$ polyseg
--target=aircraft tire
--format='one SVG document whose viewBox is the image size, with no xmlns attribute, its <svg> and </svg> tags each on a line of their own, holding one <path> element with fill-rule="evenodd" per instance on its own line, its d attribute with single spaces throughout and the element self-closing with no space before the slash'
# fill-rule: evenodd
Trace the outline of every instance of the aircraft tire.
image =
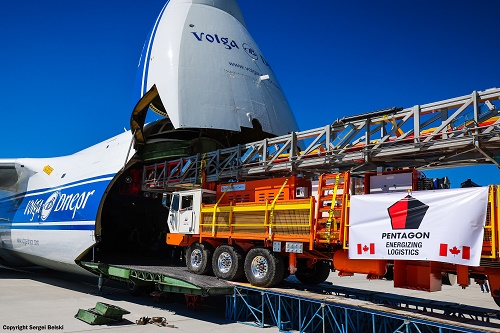
<svg viewBox="0 0 500 333">
<path fill-rule="evenodd" d="M 236 281 L 240 279 L 244 276 L 244 254 L 242 250 L 238 247 L 224 244 L 216 248 L 213 255 L 212 262 L 213 271 L 215 276 L 222 279 L 232 281 Z"/>
<path fill-rule="evenodd" d="M 264 248 L 253 248 L 248 253 L 245 259 L 244 271 L 248 280 L 252 285 L 262 287 L 270 287 L 276 285 L 283 279 L 284 273 L 284 261 L 281 255 Z"/>
<path fill-rule="evenodd" d="M 330 271 L 330 265 L 328 261 L 319 261 L 310 268 L 305 268 L 298 270 L 295 274 L 296 277 L 301 283 L 306 284 L 314 285 L 319 284 L 323 282 L 328 278 Z"/>
<path fill-rule="evenodd" d="M 213 248 L 208 244 L 203 244 L 196 242 L 191 245 L 187 250 L 186 257 L 186 265 L 189 271 L 196 274 L 201 275 L 205 275 L 208 273 L 212 272 L 212 260 Z"/>
</svg>

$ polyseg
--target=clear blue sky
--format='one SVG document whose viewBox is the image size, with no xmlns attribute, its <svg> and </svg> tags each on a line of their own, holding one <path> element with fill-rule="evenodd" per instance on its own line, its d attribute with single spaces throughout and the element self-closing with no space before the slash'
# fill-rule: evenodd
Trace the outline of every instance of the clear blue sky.
<svg viewBox="0 0 500 333">
<path fill-rule="evenodd" d="M 239 0 L 240 6 L 250 31 L 277 75 L 302 130 L 323 126 L 341 117 L 395 106 L 408 107 L 454 97 L 493 87 L 500 87 L 500 1 L 429 0 L 415 1 L 331 1 Z M 27 157 L 48 157 L 70 154 L 128 129 L 136 69 L 144 41 L 165 0 L 72 0 L 19 1 L 0 1 L 0 61 L 2 68 L 0 83 L 2 138 L 0 145 L 0 158 Z M 469 177 L 478 184 L 500 183 L 500 170 L 492 166 L 487 167 L 450 169 L 426 173 L 432 176 L 450 176 L 454 188 Z"/>
</svg>

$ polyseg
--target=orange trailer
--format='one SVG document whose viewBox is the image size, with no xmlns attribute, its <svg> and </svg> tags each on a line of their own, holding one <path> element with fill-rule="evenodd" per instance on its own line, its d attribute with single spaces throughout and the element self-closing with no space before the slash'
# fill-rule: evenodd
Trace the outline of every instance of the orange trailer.
<svg viewBox="0 0 500 333">
<path fill-rule="evenodd" d="M 229 280 L 240 280 L 244 275 L 251 284 L 266 287 L 274 285 L 290 274 L 294 274 L 302 283 L 315 284 L 325 281 L 331 271 L 337 271 L 339 275 L 366 274 L 369 279 L 383 278 L 394 281 L 394 287 L 439 291 L 443 283 L 451 283 L 456 279 L 459 285 L 467 287 L 471 278 L 489 280 L 493 297 L 499 304 L 500 279 L 498 215 L 499 187 L 490 187 L 488 191 L 488 203 L 480 265 L 476 267 L 436 261 L 414 260 L 354 259 L 349 257 L 350 203 L 351 196 L 395 192 L 416 191 L 446 187 L 446 179 L 434 180 L 423 177 L 417 170 L 407 169 L 351 177 L 350 173 L 324 174 L 316 181 L 296 176 L 241 182 L 217 184 L 216 191 L 202 189 L 174 192 L 171 199 L 169 221 L 170 232 L 167 236 L 167 244 L 187 247 L 186 260 L 189 271 L 199 274 L 214 273 L 217 277 Z"/>
</svg>

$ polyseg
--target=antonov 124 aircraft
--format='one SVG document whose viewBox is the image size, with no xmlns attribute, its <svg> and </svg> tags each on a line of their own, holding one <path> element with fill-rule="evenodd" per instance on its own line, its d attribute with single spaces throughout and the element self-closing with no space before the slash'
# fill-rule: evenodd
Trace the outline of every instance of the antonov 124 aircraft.
<svg viewBox="0 0 500 333">
<path fill-rule="evenodd" d="M 258 46 L 249 33 L 239 7 L 235 0 L 170 0 L 162 9 L 144 45 L 139 64 L 136 86 L 137 103 L 131 114 L 130 130 L 69 156 L 50 158 L 34 158 L 0 159 L 0 263 L 9 266 L 40 265 L 58 270 L 82 273 L 87 272 L 76 263 L 80 260 L 93 260 L 97 256 L 119 256 L 151 250 L 147 245 L 154 244 L 166 226 L 168 210 L 161 205 L 161 197 L 143 195 L 140 184 L 144 164 L 152 161 L 190 155 L 297 131 L 297 124 L 275 75 Z M 146 114 L 150 109 L 163 116 L 160 120 L 145 125 Z"/>
</svg>

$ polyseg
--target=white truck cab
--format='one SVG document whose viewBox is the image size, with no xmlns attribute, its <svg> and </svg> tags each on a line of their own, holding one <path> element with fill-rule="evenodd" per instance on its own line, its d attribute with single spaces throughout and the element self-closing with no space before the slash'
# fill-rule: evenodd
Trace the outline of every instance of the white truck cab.
<svg viewBox="0 0 500 333">
<path fill-rule="evenodd" d="M 188 190 L 173 192 L 170 197 L 170 206 L 167 205 L 168 197 L 164 194 L 163 201 L 164 205 L 169 208 L 169 215 L 167 221 L 170 233 L 177 234 L 198 234 L 199 232 L 200 215 L 201 204 L 214 204 L 216 199 L 216 193 L 217 192 L 203 189 L 195 189 L 191 190 Z"/>
</svg>

